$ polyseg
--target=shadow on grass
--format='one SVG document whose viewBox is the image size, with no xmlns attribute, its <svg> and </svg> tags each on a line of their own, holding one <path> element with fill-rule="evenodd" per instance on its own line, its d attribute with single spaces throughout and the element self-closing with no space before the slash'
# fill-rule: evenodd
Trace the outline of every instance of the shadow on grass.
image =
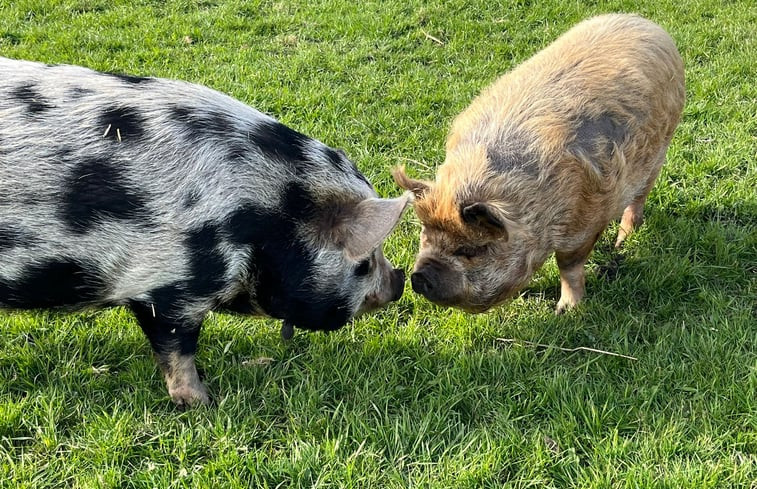
<svg viewBox="0 0 757 489">
<path fill-rule="evenodd" d="M 644 442 L 656 447 L 658 435 L 673 432 L 675 437 L 664 440 L 677 457 L 709 457 L 713 453 L 728 453 L 727 442 L 738 439 L 754 396 L 746 379 L 755 347 L 736 341 L 753 329 L 754 305 L 747 296 L 754 291 L 754 240 L 730 240 L 728 236 L 748 236 L 747 215 L 726 222 L 651 212 L 646 227 L 619 256 L 612 249 L 610 232 L 603 237 L 591 259 L 587 298 L 576 311 L 558 318 L 550 314 L 559 284 L 542 278 L 514 303 L 477 317 L 442 310 L 413 297 L 331 335 L 298 333 L 290 343 L 280 341 L 277 322 L 213 315 L 203 327 L 198 361 L 215 401 L 213 408 L 180 413 L 172 408 L 149 348 L 135 321 L 122 311 L 76 315 L 42 313 L 31 330 L 4 345 L 0 368 L 4 381 L 0 389 L 0 438 L 5 449 L 16 455 L 48 437 L 52 446 L 80 443 L 89 436 L 91 419 L 127 417 L 122 435 L 158 457 L 179 443 L 176 433 L 188 433 L 213 457 L 216 438 L 231 437 L 235 446 L 274 460 L 304 443 L 322 445 L 337 437 L 354 453 L 362 443 L 386 463 L 408 459 L 437 462 L 449 456 L 451 447 L 485 447 L 483 440 L 504 440 L 511 448 L 524 439 L 549 439 L 564 453 L 572 453 L 568 470 L 577 473 L 606 449 L 609 464 L 621 449 L 626 458 Z M 496 342 L 500 335 L 567 347 L 597 346 L 634 355 L 638 360 Z M 500 463 L 501 471 L 520 471 L 517 460 Z M 108 327 L 110 317 L 125 333 Z M 703 437 L 713 441 L 703 447 L 696 441 Z"/>
</svg>

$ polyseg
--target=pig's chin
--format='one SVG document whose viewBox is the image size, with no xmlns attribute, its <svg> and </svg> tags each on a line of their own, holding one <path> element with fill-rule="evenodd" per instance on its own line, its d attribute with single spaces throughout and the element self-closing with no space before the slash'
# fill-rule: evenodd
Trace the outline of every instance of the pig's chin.
<svg viewBox="0 0 757 489">
<path fill-rule="evenodd" d="M 511 300 L 517 293 L 519 289 L 518 287 L 512 287 L 509 283 L 497 290 L 493 295 L 484 296 L 484 294 L 473 294 L 470 298 L 476 298 L 480 297 L 484 300 L 470 300 L 460 301 L 456 303 L 447 305 L 457 308 L 469 313 L 476 314 L 484 313 L 494 308 L 505 304 Z"/>
<path fill-rule="evenodd" d="M 444 307 L 448 307 L 460 309 L 471 313 L 482 312 L 486 309 L 478 310 L 477 311 L 476 307 L 470 304 L 463 298 L 449 298 L 429 297 L 424 294 L 424 298 L 430 302 L 438 306 Z"/>
<path fill-rule="evenodd" d="M 336 306 L 332 306 L 324 309 L 314 310 L 309 310 L 287 311 L 282 319 L 297 328 L 312 331 L 334 331 L 342 328 L 352 320 L 353 316 L 352 312 L 344 307 Z"/>
<path fill-rule="evenodd" d="M 311 331 L 321 331 L 328 332 L 340 329 L 350 322 L 352 318 L 350 317 L 336 319 L 328 317 L 322 318 L 304 318 L 300 316 L 280 318 L 284 321 L 299 329 Z"/>
<path fill-rule="evenodd" d="M 436 302 L 438 305 L 450 307 L 459 309 L 468 313 L 477 314 L 484 313 L 496 306 L 500 304 L 499 302 L 483 303 L 462 302 L 448 303 L 443 304 Z"/>
<path fill-rule="evenodd" d="M 462 310 L 468 313 L 475 314 L 485 313 L 490 309 L 496 305 L 494 304 L 490 305 L 474 304 L 459 304 L 461 305 L 452 306 Z"/>
<path fill-rule="evenodd" d="M 275 301 L 263 304 L 263 309 L 268 316 L 281 320 L 298 329 L 313 331 L 335 331 L 346 325 L 353 318 L 354 313 L 346 302 L 338 300 L 311 299 L 307 300 L 300 298 L 290 298 L 290 301 Z"/>
</svg>

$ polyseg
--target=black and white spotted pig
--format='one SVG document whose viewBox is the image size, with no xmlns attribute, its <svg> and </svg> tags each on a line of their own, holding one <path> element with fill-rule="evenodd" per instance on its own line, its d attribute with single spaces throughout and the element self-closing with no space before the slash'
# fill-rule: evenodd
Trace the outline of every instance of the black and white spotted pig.
<svg viewBox="0 0 757 489">
<path fill-rule="evenodd" d="M 408 198 L 382 199 L 346 156 L 219 92 L 187 82 L 101 73 L 75 66 L 57 66 L 0 58 L 0 308 L 73 308 L 124 304 L 130 306 L 154 350 L 172 398 L 179 405 L 209 402 L 207 391 L 199 379 L 193 358 L 203 317 L 216 308 L 283 319 L 285 337 L 292 326 L 312 330 L 336 330 L 359 314 L 401 297 L 405 276 L 383 257 L 381 246 L 405 209 Z"/>
</svg>

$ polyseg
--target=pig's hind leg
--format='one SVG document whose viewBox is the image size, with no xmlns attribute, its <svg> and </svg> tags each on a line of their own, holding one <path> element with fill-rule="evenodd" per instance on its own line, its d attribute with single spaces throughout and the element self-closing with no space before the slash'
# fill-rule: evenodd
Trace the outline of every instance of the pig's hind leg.
<svg viewBox="0 0 757 489">
<path fill-rule="evenodd" d="M 202 318 L 189 319 L 172 305 L 160 302 L 132 301 L 130 304 L 139 324 L 150 342 L 166 382 L 169 394 L 174 403 L 182 408 L 199 404 L 209 404 L 210 400 L 207 389 L 200 380 L 194 361 Z"/>
<path fill-rule="evenodd" d="M 614 245 L 616 249 L 620 248 L 627 237 L 643 223 L 643 209 L 648 195 L 646 193 L 635 198 L 625 209 L 622 216 L 615 245 Z"/>
<path fill-rule="evenodd" d="M 645 184 L 640 194 L 636 196 L 632 202 L 625 208 L 621 220 L 615 245 L 616 249 L 620 248 L 627 237 L 636 229 L 642 225 L 644 218 L 643 211 L 648 195 L 655 183 L 663 163 L 664 163 L 667 146 L 661 150 L 661 151 L 655 159 L 652 166 L 652 171 Z"/>
</svg>

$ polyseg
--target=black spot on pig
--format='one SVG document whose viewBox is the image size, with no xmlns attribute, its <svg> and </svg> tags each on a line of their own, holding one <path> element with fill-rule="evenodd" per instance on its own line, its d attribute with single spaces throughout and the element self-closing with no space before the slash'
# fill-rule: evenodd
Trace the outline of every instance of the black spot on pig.
<svg viewBox="0 0 757 489">
<path fill-rule="evenodd" d="M 520 172 L 526 176 L 537 178 L 540 172 L 538 164 L 539 157 L 530 147 L 531 138 L 527 135 L 517 131 L 509 131 L 502 135 L 499 139 L 488 144 L 486 148 L 486 154 L 488 166 L 498 173 Z"/>
<path fill-rule="evenodd" d="M 0 252 L 6 251 L 18 247 L 25 247 L 30 245 L 34 240 L 34 236 L 30 233 L 12 224 L 4 223 L 0 223 Z"/>
<path fill-rule="evenodd" d="M 65 192 L 61 206 L 62 219 L 73 232 L 81 234 L 86 232 L 102 220 L 115 219 L 125 221 L 133 220 L 140 223 L 146 219 L 146 198 L 142 194 L 115 165 L 104 159 L 91 158 L 78 165 L 73 173 L 66 179 Z"/>
<path fill-rule="evenodd" d="M 90 89 L 82 87 L 74 87 L 69 89 L 67 93 L 69 99 L 73 100 L 77 100 L 88 95 L 93 95 L 94 91 Z"/>
<path fill-rule="evenodd" d="M 374 189 L 373 185 L 369 182 L 367 178 L 360 172 L 353 162 L 351 165 L 351 171 L 353 174 L 355 176 L 361 181 L 366 184 L 369 188 Z"/>
<path fill-rule="evenodd" d="M 257 311 L 253 305 L 253 299 L 248 291 L 244 291 L 239 293 L 230 300 L 220 305 L 219 308 L 225 311 L 242 314 L 253 314 Z"/>
<path fill-rule="evenodd" d="M 144 120 L 135 108 L 126 106 L 116 106 L 108 109 L 103 112 L 99 118 L 99 126 L 103 131 L 103 137 L 112 141 L 121 142 L 133 140 L 140 138 L 144 132 Z"/>
<path fill-rule="evenodd" d="M 169 109 L 170 116 L 177 122 L 183 124 L 188 124 L 192 122 L 193 118 L 193 111 L 189 107 L 183 106 L 174 106 Z"/>
<path fill-rule="evenodd" d="M 116 73 L 105 72 L 104 74 L 118 79 L 128 84 L 136 85 L 141 84 L 148 82 L 152 80 L 152 78 Z"/>
<path fill-rule="evenodd" d="M 189 209 L 193 207 L 199 203 L 201 196 L 200 192 L 196 189 L 192 189 L 185 194 L 182 201 L 182 205 L 184 209 Z"/>
<path fill-rule="evenodd" d="M 529 177 L 538 177 L 539 173 L 538 161 L 538 157 L 527 150 L 525 145 L 521 145 L 511 146 L 506 143 L 500 143 L 500 145 L 487 146 L 487 160 L 490 167 L 499 173 L 520 172 Z"/>
<path fill-rule="evenodd" d="M 327 149 L 332 153 L 329 157 L 331 160 L 333 165 L 337 171 L 348 171 L 350 172 L 370 188 L 373 189 L 372 185 L 362 173 L 358 169 L 352 160 L 350 160 L 345 151 L 339 148 L 335 149 Z M 339 158 L 339 162 L 335 161 L 335 158 Z"/>
<path fill-rule="evenodd" d="M 271 317 L 287 320 L 300 328 L 315 330 L 334 330 L 344 325 L 350 317 L 349 301 L 332 288 L 317 289 L 311 278 L 316 274 L 313 252 L 308 244 L 296 234 L 298 223 L 312 220 L 318 211 L 312 196 L 300 182 L 290 182 L 283 193 L 281 203 L 275 211 L 250 204 L 238 210 L 229 217 L 224 227 L 225 234 L 234 244 L 251 246 L 253 253 L 250 269 L 253 276 L 254 296 L 259 306 Z"/>
<path fill-rule="evenodd" d="M 584 145 L 588 148 L 597 149 L 611 150 L 613 143 L 620 145 L 624 140 L 628 131 L 626 127 L 610 114 L 603 114 L 596 118 L 583 118 L 578 121 L 575 132 L 575 143 L 579 145 Z"/>
<path fill-rule="evenodd" d="M 129 305 L 137 319 L 138 323 L 149 340 L 154 351 L 159 355 L 174 352 L 181 354 L 195 354 L 197 347 L 197 341 L 203 317 L 191 317 L 182 310 L 182 306 L 187 303 L 188 295 L 183 282 L 177 282 L 153 289 L 149 293 L 149 299 L 143 300 L 130 300 Z"/>
<path fill-rule="evenodd" d="M 35 115 L 46 111 L 52 108 L 52 105 L 36 90 L 32 84 L 26 84 L 16 88 L 11 92 L 11 96 L 26 106 L 27 112 L 31 115 Z"/>
<path fill-rule="evenodd" d="M 373 189 L 372 185 L 362 173 L 358 169 L 354 163 L 350 160 L 342 149 L 336 149 L 326 148 L 325 153 L 334 170 L 338 172 L 349 172 L 359 180 L 366 184 L 369 188 Z"/>
<path fill-rule="evenodd" d="M 248 204 L 238 209 L 229 216 L 226 221 L 224 227 L 225 232 L 230 241 L 237 245 L 254 245 L 265 241 L 268 234 L 277 234 L 285 232 L 280 228 L 285 225 L 291 225 L 291 223 L 286 223 L 284 216 L 277 216 L 268 209 L 252 204 Z"/>
<path fill-rule="evenodd" d="M 314 291 L 309 294 L 300 294 L 292 298 L 286 306 L 288 311 L 282 318 L 299 328 L 317 331 L 334 331 L 344 326 L 349 320 L 351 315 L 347 299 L 338 295 L 324 291 Z"/>
<path fill-rule="evenodd" d="M 208 138 L 213 139 L 227 140 L 235 134 L 236 128 L 232 120 L 225 114 L 218 112 L 212 112 L 196 110 L 186 106 L 175 106 L 169 109 L 170 117 L 179 124 L 188 140 L 198 143 L 207 143 Z"/>
<path fill-rule="evenodd" d="M 308 154 L 308 144 L 312 141 L 308 137 L 276 121 L 267 121 L 256 126 L 251 134 L 253 141 L 257 145 L 259 150 L 265 157 L 285 163 L 291 166 L 297 174 L 306 174 L 314 164 Z"/>
<path fill-rule="evenodd" d="M 311 330 L 335 330 L 346 324 L 350 316 L 348 299 L 326 286 L 318 290 L 312 280 L 315 273 L 312 253 L 306 245 L 298 239 L 286 240 L 278 238 L 254 249 L 256 280 L 255 296 L 260 307 L 270 316 L 288 321 L 299 328 Z"/>
<path fill-rule="evenodd" d="M 210 296 L 220 291 L 224 286 L 224 278 L 226 270 L 226 264 L 222 253 L 218 251 L 219 237 L 218 228 L 211 224 L 206 224 L 200 228 L 188 232 L 185 239 L 185 243 L 190 261 L 190 277 L 187 281 L 186 289 L 189 294 L 196 297 Z"/>
<path fill-rule="evenodd" d="M 97 302 L 105 295 L 106 289 L 103 281 L 93 266 L 81 262 L 60 260 L 44 262 L 28 267 L 18 279 L 13 281 L 0 279 L 0 304 L 13 308 L 22 308 L 26 309 L 76 306 Z"/>
<path fill-rule="evenodd" d="M 252 204 L 241 207 L 229 216 L 225 225 L 226 234 L 232 242 L 238 245 L 246 245 L 264 242 L 270 236 L 274 236 L 283 240 L 295 238 L 295 228 L 297 223 L 312 218 L 317 208 L 312 196 L 308 190 L 299 182 L 289 182 L 282 194 L 281 203 L 275 210 Z"/>
<path fill-rule="evenodd" d="M 345 171 L 349 167 L 343 162 L 347 159 L 345 153 L 341 150 L 335 150 L 328 147 L 324 149 L 324 153 L 327 159 L 333 168 L 337 171 L 341 172 Z"/>
<path fill-rule="evenodd" d="M 234 142 L 229 144 L 227 155 L 228 160 L 234 162 L 242 162 L 247 160 L 250 156 L 251 152 L 251 148 L 243 143 Z"/>
<path fill-rule="evenodd" d="M 284 214 L 294 220 L 300 221 L 313 219 L 318 207 L 312 195 L 306 187 L 300 182 L 296 181 L 292 181 L 287 184 L 282 194 L 280 209 Z"/>
<path fill-rule="evenodd" d="M 602 114 L 596 118 L 584 117 L 574 122 L 575 136 L 568 148 L 573 153 L 578 154 L 588 159 L 600 175 L 606 175 L 608 170 L 606 163 L 612 157 L 616 146 L 620 147 L 625 141 L 629 130 L 617 117 L 610 114 Z"/>
</svg>

